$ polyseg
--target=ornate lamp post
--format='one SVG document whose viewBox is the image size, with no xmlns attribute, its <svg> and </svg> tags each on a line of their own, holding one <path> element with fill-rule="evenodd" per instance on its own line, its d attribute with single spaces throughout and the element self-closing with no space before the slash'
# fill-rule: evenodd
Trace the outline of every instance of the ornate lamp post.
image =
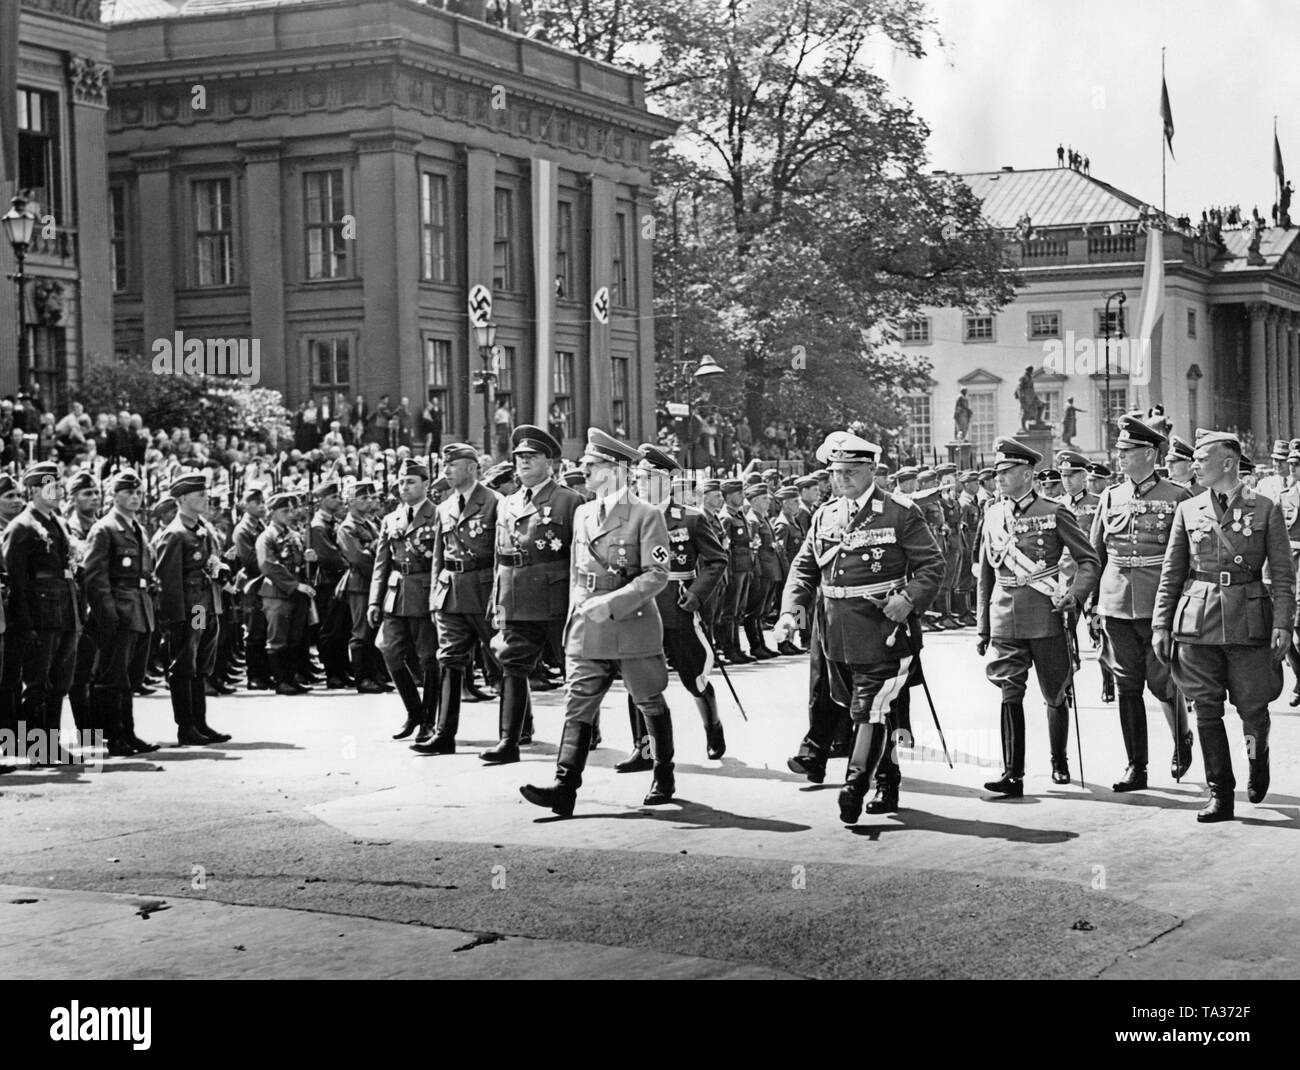
<svg viewBox="0 0 1300 1070">
<path fill-rule="evenodd" d="M 18 284 L 18 323 L 19 331 L 17 357 L 18 389 L 19 394 L 26 389 L 28 374 L 28 365 L 26 325 L 25 290 L 27 278 L 25 271 L 25 258 L 30 245 L 37 220 L 35 216 L 27 211 L 27 200 L 20 195 L 13 198 L 11 208 L 0 220 L 6 238 L 13 249 L 17 263 L 17 273 L 7 276 Z"/>
<path fill-rule="evenodd" d="M 497 327 L 490 321 L 483 325 L 475 325 L 474 329 L 476 342 L 483 362 L 483 370 L 475 376 L 474 392 L 482 392 L 484 399 L 484 453 L 490 457 L 492 453 L 491 444 L 492 416 L 491 407 L 496 379 L 496 375 L 492 368 L 492 352 L 494 347 Z"/>
<path fill-rule="evenodd" d="M 714 377 L 725 373 L 725 369 L 709 354 L 705 354 L 698 362 L 689 360 L 677 362 L 681 371 L 695 367 L 692 377 L 697 383 L 704 384 Z M 689 469 L 693 467 L 693 444 L 690 440 L 693 424 L 693 388 L 688 381 L 686 388 L 685 440 L 682 445 L 683 457 L 682 461 L 683 467 Z"/>
</svg>

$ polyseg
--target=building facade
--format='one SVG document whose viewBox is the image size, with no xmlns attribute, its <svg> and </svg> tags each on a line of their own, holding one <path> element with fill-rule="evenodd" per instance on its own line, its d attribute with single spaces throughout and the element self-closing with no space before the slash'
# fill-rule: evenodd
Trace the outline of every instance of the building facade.
<svg viewBox="0 0 1300 1070">
<path fill-rule="evenodd" d="M 16 93 L 14 116 L 17 154 L 15 178 L 6 182 L 0 175 L 0 214 L 8 210 L 15 194 L 24 190 L 38 222 L 25 262 L 25 306 L 28 382 L 19 385 L 18 290 L 7 277 L 17 271 L 15 257 L 8 243 L 0 240 L 0 394 L 35 393 L 44 408 L 62 409 L 77 384 L 85 361 L 112 354 L 112 302 L 110 286 L 106 164 L 106 126 L 110 69 L 107 60 L 106 31 L 100 22 L 98 0 L 20 0 L 16 69 L 0 71 L 0 93 Z"/>
<path fill-rule="evenodd" d="M 901 347 L 930 361 L 932 385 L 909 396 L 907 439 L 919 457 L 930 458 L 954 438 L 954 410 L 963 387 L 972 411 L 968 434 L 977 456 L 991 457 L 993 438 L 1019 430 L 1021 409 L 1014 392 L 1028 367 L 1060 449 L 1065 411 L 1072 397 L 1077 428 L 1072 444 L 1096 459 L 1107 454 L 1106 420 L 1131 409 L 1162 405 L 1176 432 L 1189 439 L 1197 426 L 1233 429 L 1253 439 L 1255 452 L 1264 456 L 1272 440 L 1300 432 L 1300 228 L 1264 228 L 1257 253 L 1250 250 L 1251 230 L 1225 230 L 1219 242 L 1177 230 L 1147 230 L 1141 200 L 1069 168 L 1023 171 L 1005 170 L 961 176 L 984 203 L 986 220 L 1005 235 L 1008 255 L 1025 283 L 1014 302 L 992 315 L 972 315 L 957 309 L 931 309 L 904 329 Z M 1164 315 L 1158 343 L 1148 346 L 1136 337 L 1148 241 L 1161 241 L 1165 282 Z"/>
<path fill-rule="evenodd" d="M 466 303 L 476 286 L 490 291 L 498 396 L 518 421 L 545 424 L 554 403 L 562 410 L 570 453 L 591 424 L 622 429 L 632 440 L 653 430 L 652 214 L 650 144 L 675 126 L 646 110 L 640 76 L 521 36 L 479 19 L 408 0 L 312 0 L 263 6 L 205 0 L 181 6 L 177 16 L 118 22 L 108 32 L 115 77 L 108 123 L 116 354 L 148 359 L 163 339 L 247 340 L 260 350 L 260 384 L 282 391 L 289 406 L 313 398 L 409 401 L 413 412 L 434 398 L 443 412 L 443 436 L 483 441 L 484 405 L 471 386 L 483 364 Z"/>
</svg>

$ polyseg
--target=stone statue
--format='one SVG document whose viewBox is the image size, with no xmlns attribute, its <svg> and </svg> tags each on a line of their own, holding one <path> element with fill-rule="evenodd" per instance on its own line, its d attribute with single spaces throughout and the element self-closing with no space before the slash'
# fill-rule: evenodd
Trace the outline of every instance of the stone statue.
<svg viewBox="0 0 1300 1070">
<path fill-rule="evenodd" d="M 1028 365 L 1018 383 L 1014 397 L 1019 401 L 1021 413 L 1021 431 L 1040 426 L 1042 413 L 1045 403 L 1037 394 L 1033 383 L 1034 365 Z"/>
<path fill-rule="evenodd" d="M 962 387 L 956 402 L 953 415 L 955 431 L 955 437 L 957 441 L 965 441 L 968 436 L 968 431 L 972 416 L 972 410 L 967 395 L 967 389 Z"/>
<path fill-rule="evenodd" d="M 1086 412 L 1086 410 L 1078 409 L 1074 404 L 1074 396 L 1067 398 L 1067 405 L 1063 413 L 1061 435 L 1063 444 L 1067 446 L 1073 446 L 1072 440 L 1077 433 L 1077 414 Z"/>
<path fill-rule="evenodd" d="M 1278 225 L 1284 228 L 1290 228 L 1292 224 L 1289 209 L 1293 193 L 1293 187 L 1290 181 L 1287 181 L 1280 193 L 1278 217 Z"/>
<path fill-rule="evenodd" d="M 1264 228 L 1264 220 L 1259 214 L 1258 209 L 1254 208 L 1251 224 L 1251 236 L 1247 252 L 1247 262 L 1251 265 L 1262 265 L 1265 261 L 1260 251 L 1262 239 L 1262 232 Z"/>
</svg>

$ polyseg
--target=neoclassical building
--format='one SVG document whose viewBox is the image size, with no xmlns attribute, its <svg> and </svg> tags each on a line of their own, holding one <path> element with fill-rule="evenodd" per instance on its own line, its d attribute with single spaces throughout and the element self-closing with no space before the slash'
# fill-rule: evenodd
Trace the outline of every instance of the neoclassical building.
<svg viewBox="0 0 1300 1070">
<path fill-rule="evenodd" d="M 148 356 L 165 339 L 247 339 L 260 345 L 261 384 L 281 390 L 291 405 L 311 396 L 407 397 L 416 412 L 432 392 L 444 412 L 444 435 L 482 441 L 484 408 L 471 383 L 482 363 L 466 303 L 477 286 L 490 291 L 500 398 L 513 408 L 516 421 L 545 423 L 553 402 L 562 406 L 571 451 L 589 423 L 623 428 L 631 439 L 653 432 L 652 212 L 650 145 L 675 125 L 647 111 L 639 75 L 575 55 L 483 20 L 484 4 L 456 4 L 464 15 L 412 0 L 307 0 L 281 3 L 149 0 L 144 19 L 128 8 L 107 35 L 114 74 L 107 127 L 116 354 Z"/>
<path fill-rule="evenodd" d="M 0 215 L 8 211 L 16 191 L 28 191 L 28 210 L 38 215 L 38 224 L 26 258 L 26 350 L 29 373 L 26 389 L 34 377 L 43 405 L 60 409 L 76 385 L 85 359 L 110 358 L 113 349 L 109 222 L 106 171 L 106 127 L 110 70 L 107 61 L 106 32 L 99 19 L 99 0 L 22 0 L 18 13 L 17 66 L 0 61 L 0 92 L 16 95 L 16 108 L 5 112 L 0 127 L 16 151 L 15 175 L 8 182 L 0 172 Z M 9 242 L 0 240 L 0 394 L 11 395 L 19 390 L 17 286 L 7 278 L 17 269 Z"/>
<path fill-rule="evenodd" d="M 1142 201 L 1097 179 L 1067 168 L 1003 170 L 961 176 L 983 201 L 986 220 L 1005 234 L 1008 253 L 1026 283 L 1014 302 L 993 315 L 970 315 L 956 309 L 933 309 L 906 328 L 901 348 L 926 356 L 932 366 L 930 387 L 911 396 L 909 435 L 918 452 L 929 457 L 952 438 L 954 405 L 963 387 L 972 410 L 970 436 L 978 454 L 990 455 L 993 439 L 1020 427 L 1020 408 L 1013 395 L 1027 366 L 1033 366 L 1035 391 L 1046 404 L 1045 418 L 1060 433 L 1064 409 L 1071 397 L 1079 413 L 1074 444 L 1095 457 L 1104 455 L 1106 337 L 1110 335 L 1110 412 L 1162 403 L 1180 435 L 1206 425 L 1252 434 L 1257 455 L 1265 456 L 1273 439 L 1300 435 L 1300 228 L 1265 227 L 1257 253 L 1250 252 L 1251 230 L 1224 230 L 1222 244 L 1176 232 L 1147 232 L 1139 223 Z M 1160 239 L 1166 287 L 1160 349 L 1143 355 L 1135 344 L 1147 242 Z M 1033 228 L 1027 241 L 1016 232 L 1025 216 Z M 1111 300 L 1108 322 L 1106 297 L 1122 291 L 1126 301 Z"/>
</svg>

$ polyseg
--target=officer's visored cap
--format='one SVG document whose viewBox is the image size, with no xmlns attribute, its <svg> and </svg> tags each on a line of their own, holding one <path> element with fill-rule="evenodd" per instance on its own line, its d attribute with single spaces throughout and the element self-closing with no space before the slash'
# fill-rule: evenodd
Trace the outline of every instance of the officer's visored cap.
<svg viewBox="0 0 1300 1070">
<path fill-rule="evenodd" d="M 68 490 L 69 494 L 75 494 L 86 490 L 99 489 L 93 476 L 89 471 L 79 470 L 71 478 L 68 485 Z"/>
<path fill-rule="evenodd" d="M 170 497 L 176 498 L 193 493 L 206 491 L 207 487 L 206 479 L 203 473 L 195 472 L 188 472 L 180 475 L 174 479 L 169 488 Z"/>
<path fill-rule="evenodd" d="M 770 489 L 765 483 L 760 482 L 751 485 L 745 488 L 744 493 L 746 500 L 752 500 L 770 493 Z"/>
<path fill-rule="evenodd" d="M 1000 472 L 1025 464 L 1036 466 L 1043 459 L 1042 454 L 1016 439 L 1009 437 L 1000 437 L 995 440 L 995 471 Z"/>
<path fill-rule="evenodd" d="M 803 490 L 818 486 L 819 482 L 815 476 L 809 475 L 797 478 L 794 482 L 794 487 L 798 490 Z"/>
<path fill-rule="evenodd" d="M 1125 415 L 1118 419 L 1119 433 L 1116 439 L 1116 449 L 1124 449 L 1157 447 L 1166 442 L 1166 438 L 1162 433 L 1136 417 Z"/>
<path fill-rule="evenodd" d="M 775 479 L 780 479 L 780 474 L 778 468 L 769 468 L 762 471 L 761 476 L 764 480 Z"/>
<path fill-rule="evenodd" d="M 990 467 L 981 468 L 977 473 L 977 477 L 980 482 L 983 482 L 994 477 L 995 473 L 994 469 Z"/>
<path fill-rule="evenodd" d="M 114 494 L 125 491 L 132 491 L 142 489 L 143 481 L 135 471 L 128 469 L 123 469 L 113 475 L 108 484 L 109 493 Z"/>
<path fill-rule="evenodd" d="M 906 466 L 899 469 L 895 476 L 897 482 L 900 483 L 918 478 L 920 470 L 914 466 Z"/>
<path fill-rule="evenodd" d="M 780 501 L 795 500 L 798 496 L 798 492 L 796 488 L 792 487 L 780 487 L 775 491 L 774 496 L 775 500 Z"/>
<path fill-rule="evenodd" d="M 1169 447 L 1165 460 L 1182 460 L 1191 461 L 1193 457 L 1193 447 L 1185 440 L 1176 435 L 1169 435 Z"/>
<path fill-rule="evenodd" d="M 1288 440 L 1274 440 L 1271 456 L 1272 460 L 1285 461 L 1289 455 L 1290 449 L 1290 444 Z"/>
<path fill-rule="evenodd" d="M 267 504 L 269 511 L 273 512 L 280 509 L 294 507 L 297 503 L 297 499 L 293 494 L 286 492 L 277 492 L 271 496 Z"/>
<path fill-rule="evenodd" d="M 559 442 L 545 430 L 534 425 L 518 425 L 511 434 L 512 454 L 525 453 L 536 453 L 541 454 L 552 460 L 557 459 L 561 456 L 562 449 Z"/>
<path fill-rule="evenodd" d="M 942 477 L 946 475 L 955 475 L 957 471 L 957 466 L 949 462 L 944 462 L 935 467 L 934 474 L 938 477 Z"/>
<path fill-rule="evenodd" d="M 564 483 L 570 487 L 578 487 L 586 485 L 586 474 L 579 469 L 572 469 L 563 473 L 561 477 Z"/>
<path fill-rule="evenodd" d="M 595 427 L 588 429 L 586 448 L 582 459 L 596 462 L 630 464 L 637 464 L 641 459 L 641 455 L 636 449 Z"/>
<path fill-rule="evenodd" d="M 1255 462 L 1249 457 L 1244 455 L 1239 459 L 1238 470 L 1240 473 L 1247 474 L 1253 473 L 1256 467 Z"/>
<path fill-rule="evenodd" d="M 739 479 L 728 479 L 721 482 L 720 489 L 724 496 L 742 492 L 744 488 L 744 484 Z"/>
<path fill-rule="evenodd" d="M 1098 478 L 1109 478 L 1112 474 L 1110 469 L 1105 463 L 1095 462 L 1090 464 L 1088 470 L 1090 476 Z"/>
<path fill-rule="evenodd" d="M 514 478 L 515 474 L 513 466 L 510 462 L 500 462 L 489 469 L 483 478 L 483 483 L 491 489 L 496 490 Z"/>
<path fill-rule="evenodd" d="M 964 484 L 977 481 L 979 477 L 975 470 L 963 470 L 958 475 L 957 479 L 959 483 Z"/>
<path fill-rule="evenodd" d="M 1042 470 L 1038 473 L 1036 478 L 1042 483 L 1061 482 L 1061 474 L 1057 469 L 1051 468 Z"/>
<path fill-rule="evenodd" d="M 1074 472 L 1086 471 L 1089 462 L 1082 454 L 1071 450 L 1063 450 L 1056 453 L 1056 468 L 1063 474 Z"/>
<path fill-rule="evenodd" d="M 922 483 L 935 480 L 939 477 L 935 469 L 927 468 L 923 468 L 918 471 L 916 477 L 918 481 Z"/>
<path fill-rule="evenodd" d="M 23 474 L 23 481 L 26 486 L 41 486 L 51 480 L 57 481 L 59 477 L 58 468 L 54 462 L 39 462 L 28 467 Z"/>
<path fill-rule="evenodd" d="M 0 474 L 0 495 L 7 494 L 18 488 L 19 485 L 12 475 L 7 474 Z"/>
<path fill-rule="evenodd" d="M 659 446 L 644 442 L 639 448 L 641 458 L 638 466 L 647 468 L 658 469 L 671 472 L 681 467 L 673 456 Z"/>
<path fill-rule="evenodd" d="M 702 494 L 717 491 L 721 491 L 721 481 L 717 479 L 704 479 L 699 482 L 697 486 L 698 492 Z"/>
<path fill-rule="evenodd" d="M 810 474 L 820 481 L 829 481 L 830 477 L 830 473 L 828 469 L 819 469 Z"/>
<path fill-rule="evenodd" d="M 828 435 L 816 452 L 817 460 L 834 468 L 841 467 L 851 467 L 864 462 L 874 465 L 880 456 L 881 450 L 879 446 L 848 431 L 835 431 Z"/>
</svg>

